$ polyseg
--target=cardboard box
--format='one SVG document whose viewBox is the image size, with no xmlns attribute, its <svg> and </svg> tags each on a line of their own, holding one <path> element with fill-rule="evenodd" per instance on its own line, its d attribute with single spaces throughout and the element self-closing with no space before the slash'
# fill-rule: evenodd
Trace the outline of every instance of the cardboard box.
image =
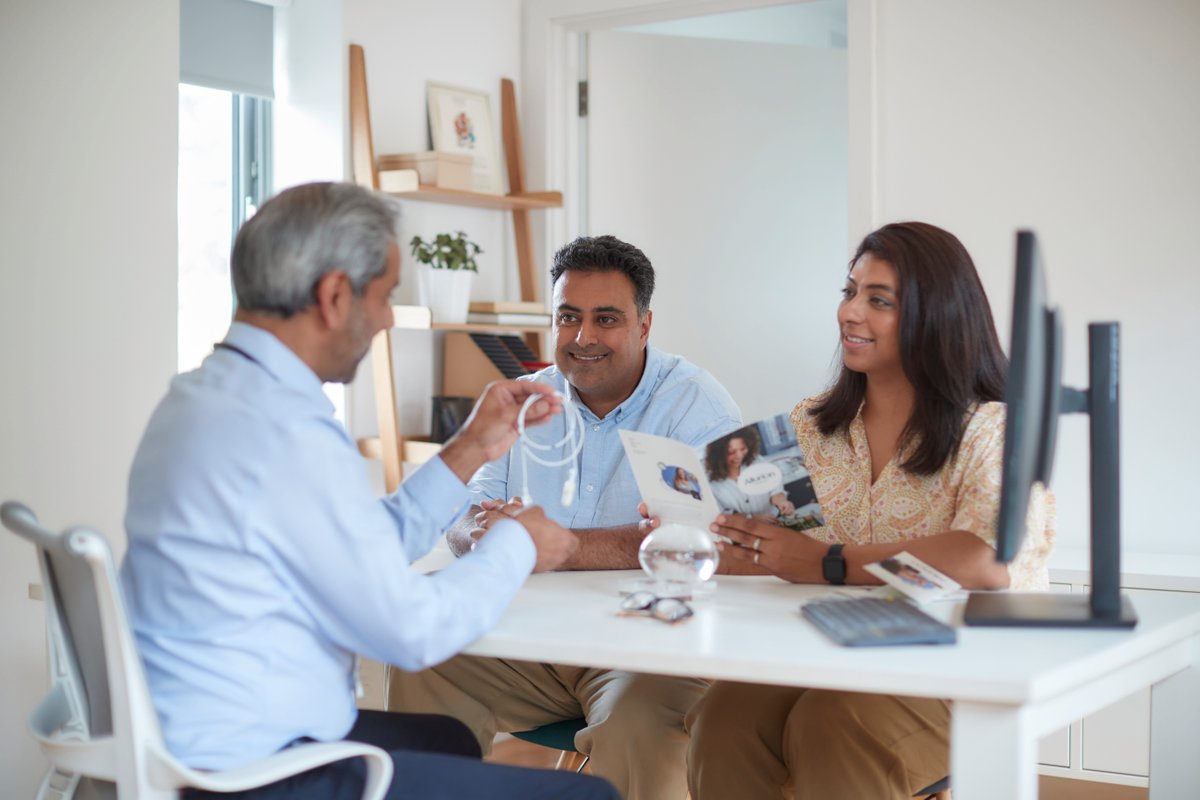
<svg viewBox="0 0 1200 800">
<path fill-rule="evenodd" d="M 446 189 L 471 191 L 472 185 L 473 156 L 442 151 L 429 151 L 421 153 L 379 156 L 378 170 L 416 169 L 420 183 Z"/>
</svg>

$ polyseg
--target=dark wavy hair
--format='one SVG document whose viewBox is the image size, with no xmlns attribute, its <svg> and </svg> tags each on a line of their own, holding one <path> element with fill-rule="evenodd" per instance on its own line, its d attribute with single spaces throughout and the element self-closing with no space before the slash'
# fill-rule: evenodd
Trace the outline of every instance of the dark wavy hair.
<svg viewBox="0 0 1200 800">
<path fill-rule="evenodd" d="M 595 237 L 580 237 L 565 245 L 555 254 L 551 271 L 552 285 L 566 271 L 602 272 L 613 271 L 624 273 L 632 281 L 635 291 L 635 303 L 640 317 L 644 317 L 648 309 L 655 285 L 655 273 L 650 261 L 640 249 L 609 234 Z"/>
<path fill-rule="evenodd" d="M 728 477 L 728 472 L 726 460 L 728 445 L 733 439 L 740 438 L 745 442 L 748 452 L 747 456 L 741 465 L 745 466 L 751 464 L 761 452 L 761 438 L 754 426 L 748 426 L 721 437 L 709 443 L 706 447 L 705 458 L 708 475 L 711 480 L 721 480 Z"/>
<path fill-rule="evenodd" d="M 939 227 L 918 222 L 888 224 L 865 237 L 850 262 L 851 268 L 866 253 L 892 264 L 898 276 L 900 353 L 903 371 L 914 389 L 914 409 L 901 436 L 898 451 L 905 454 L 900 466 L 908 473 L 932 475 L 957 455 L 969 412 L 979 403 L 1002 400 L 1009 363 L 1001 348 L 987 297 L 970 254 L 956 237 Z M 843 366 L 832 387 L 811 410 L 822 433 L 848 432 L 865 396 L 866 376 Z"/>
</svg>

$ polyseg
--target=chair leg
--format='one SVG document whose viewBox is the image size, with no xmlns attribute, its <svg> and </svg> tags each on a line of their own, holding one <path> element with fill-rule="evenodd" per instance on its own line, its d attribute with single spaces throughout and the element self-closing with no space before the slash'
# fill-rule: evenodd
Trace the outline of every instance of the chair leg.
<svg viewBox="0 0 1200 800">
<path fill-rule="evenodd" d="M 555 767 L 556 770 L 568 770 L 579 773 L 590 759 L 587 755 L 574 751 L 560 751 L 560 755 Z"/>
</svg>

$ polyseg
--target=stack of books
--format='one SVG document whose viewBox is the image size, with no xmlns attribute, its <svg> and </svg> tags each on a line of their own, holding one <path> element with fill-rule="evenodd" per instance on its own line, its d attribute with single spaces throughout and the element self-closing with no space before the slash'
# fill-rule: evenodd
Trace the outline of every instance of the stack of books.
<svg viewBox="0 0 1200 800">
<path fill-rule="evenodd" d="M 468 323 L 521 326 L 550 326 L 551 317 L 542 304 L 535 301 L 478 301 L 469 303 Z"/>
</svg>

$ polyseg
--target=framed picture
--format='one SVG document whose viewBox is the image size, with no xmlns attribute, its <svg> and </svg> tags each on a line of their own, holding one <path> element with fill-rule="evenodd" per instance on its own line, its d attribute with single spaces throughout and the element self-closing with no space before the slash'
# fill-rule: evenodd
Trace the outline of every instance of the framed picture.
<svg viewBox="0 0 1200 800">
<path fill-rule="evenodd" d="M 431 83 L 427 87 L 428 113 L 432 147 L 436 150 L 473 156 L 472 182 L 474 191 L 493 194 L 504 194 L 498 135 L 492 121 L 490 98 L 487 93 Z"/>
</svg>

